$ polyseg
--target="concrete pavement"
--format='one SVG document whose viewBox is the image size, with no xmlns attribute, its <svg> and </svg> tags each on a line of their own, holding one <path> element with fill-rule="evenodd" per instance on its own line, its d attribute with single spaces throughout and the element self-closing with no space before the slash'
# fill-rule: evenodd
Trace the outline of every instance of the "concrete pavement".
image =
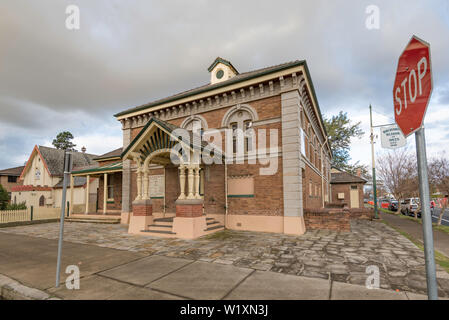
<svg viewBox="0 0 449 320">
<path fill-rule="evenodd" d="M 157 255 L 149 255 L 82 244 L 64 242 L 61 285 L 58 289 L 54 287 L 57 241 L 20 235 L 0 233 L 0 273 L 21 283 L 26 286 L 40 289 L 51 297 L 58 297 L 64 299 L 231 299 L 239 300 L 254 299 L 302 300 L 315 299 L 323 300 L 332 299 L 377 299 L 392 300 L 425 299 L 423 295 L 379 289 L 371 291 L 363 286 L 336 282 L 331 279 L 310 278 L 268 271 L 257 271 L 253 269 L 221 264 Z M 70 290 L 66 288 L 64 271 L 67 265 L 78 265 L 81 273 L 79 290 Z M 13 281 L 3 276 L 0 287 L 4 284 Z"/>
</svg>

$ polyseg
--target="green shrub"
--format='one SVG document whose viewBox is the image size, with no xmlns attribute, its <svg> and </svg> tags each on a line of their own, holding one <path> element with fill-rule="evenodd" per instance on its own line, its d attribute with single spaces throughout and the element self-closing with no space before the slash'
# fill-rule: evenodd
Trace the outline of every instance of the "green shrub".
<svg viewBox="0 0 449 320">
<path fill-rule="evenodd" d="M 1 184 L 0 185 L 0 210 L 5 210 L 7 206 L 9 200 L 9 196 L 7 191 L 5 190 Z"/>
<path fill-rule="evenodd" d="M 6 210 L 23 210 L 27 209 L 26 203 L 24 202 L 16 204 L 9 204 L 6 206 Z"/>
</svg>

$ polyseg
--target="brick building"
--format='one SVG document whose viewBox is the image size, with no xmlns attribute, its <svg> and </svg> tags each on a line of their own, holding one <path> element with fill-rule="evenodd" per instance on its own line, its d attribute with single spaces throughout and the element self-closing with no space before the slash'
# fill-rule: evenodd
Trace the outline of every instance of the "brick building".
<svg viewBox="0 0 449 320">
<path fill-rule="evenodd" d="M 364 208 L 364 185 L 366 184 L 367 180 L 358 175 L 354 175 L 334 168 L 331 170 L 332 202 L 341 204 L 349 208 Z"/>
<path fill-rule="evenodd" d="M 11 196 L 12 188 L 16 186 L 22 185 L 22 181 L 18 180 L 24 168 L 24 166 L 21 166 L 17 167 L 0 170 L 0 184 L 8 193 L 10 202 L 12 200 Z"/>
<path fill-rule="evenodd" d="M 331 153 L 311 77 L 305 61 L 295 61 L 240 74 L 229 61 L 218 57 L 209 68 L 210 82 L 206 85 L 118 113 L 114 116 L 122 123 L 123 137 L 123 149 L 114 153 L 96 168 L 89 168 L 72 172 L 76 176 L 100 176 L 99 197 L 107 206 L 121 211 L 122 223 L 129 223 L 129 232 L 169 237 L 193 238 L 226 228 L 232 229 L 282 233 L 299 235 L 305 233 L 304 208 L 322 208 L 330 199 L 330 167 Z M 108 198 L 102 197 L 108 191 Z"/>
</svg>

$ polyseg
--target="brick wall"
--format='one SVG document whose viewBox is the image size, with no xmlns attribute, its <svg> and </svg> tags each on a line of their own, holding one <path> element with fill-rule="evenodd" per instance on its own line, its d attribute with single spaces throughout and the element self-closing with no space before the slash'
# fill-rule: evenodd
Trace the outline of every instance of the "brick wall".
<svg viewBox="0 0 449 320">
<path fill-rule="evenodd" d="M 350 207 L 350 195 L 351 185 L 357 186 L 358 190 L 359 200 L 359 208 L 363 208 L 364 207 L 364 203 L 363 201 L 364 197 L 363 188 L 363 183 L 353 184 L 349 183 L 345 184 L 346 183 L 343 183 L 339 184 L 332 184 L 331 190 L 332 194 L 332 201 L 333 203 L 337 203 L 344 204 Z M 338 193 L 344 193 L 344 199 L 338 199 Z"/>
<path fill-rule="evenodd" d="M 374 211 L 373 209 L 363 208 L 353 208 L 351 209 L 347 209 L 347 211 L 349 211 L 351 220 L 352 219 L 363 220 L 373 220 L 374 218 Z"/>
<path fill-rule="evenodd" d="M 211 165 L 206 168 L 205 176 L 204 201 L 204 209 L 207 214 L 225 214 L 225 174 L 225 170 L 224 165 Z"/>
<path fill-rule="evenodd" d="M 11 192 L 11 188 L 15 186 L 18 186 L 23 184 L 23 181 L 18 179 L 20 178 L 18 176 L 17 179 L 17 183 L 12 183 L 8 182 L 8 176 L 0 176 L 0 184 L 5 188 L 7 192 Z"/>
<path fill-rule="evenodd" d="M 303 172 L 303 202 L 305 208 L 321 208 L 323 203 L 322 202 L 322 179 L 306 162 L 305 169 Z M 310 190 L 312 191 L 312 195 L 310 195 Z M 310 182 L 312 183 L 310 186 Z"/>
<path fill-rule="evenodd" d="M 322 209 L 304 209 L 304 218 L 306 229 L 307 230 L 323 229 L 330 230 L 346 232 L 350 232 L 350 214 L 348 210 L 320 208 Z"/>
<path fill-rule="evenodd" d="M 176 213 L 176 209 L 175 202 L 179 196 L 180 192 L 178 172 L 178 167 L 172 166 L 167 166 L 165 172 L 165 190 L 166 213 Z M 186 178 L 186 189 L 188 184 Z"/>
<path fill-rule="evenodd" d="M 283 194 L 282 171 L 282 157 L 278 157 L 278 169 L 275 175 L 259 175 L 259 167 L 264 167 L 259 164 L 251 165 L 244 164 L 240 165 L 236 164 L 228 165 L 228 176 L 250 175 L 254 177 L 254 198 L 228 198 L 228 214 L 241 214 L 256 215 L 279 216 L 283 216 Z"/>
</svg>

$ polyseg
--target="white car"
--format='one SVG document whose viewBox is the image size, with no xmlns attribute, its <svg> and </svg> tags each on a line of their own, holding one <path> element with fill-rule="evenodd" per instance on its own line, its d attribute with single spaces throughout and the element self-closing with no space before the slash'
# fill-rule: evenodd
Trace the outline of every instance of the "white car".
<svg viewBox="0 0 449 320">
<path fill-rule="evenodd" d="M 417 211 L 419 207 L 419 198 L 407 198 L 401 202 L 401 213 L 405 215 L 409 215 L 414 216 L 416 210 Z M 419 211 L 417 215 L 418 215 L 419 219 L 421 216 L 421 212 Z"/>
</svg>

